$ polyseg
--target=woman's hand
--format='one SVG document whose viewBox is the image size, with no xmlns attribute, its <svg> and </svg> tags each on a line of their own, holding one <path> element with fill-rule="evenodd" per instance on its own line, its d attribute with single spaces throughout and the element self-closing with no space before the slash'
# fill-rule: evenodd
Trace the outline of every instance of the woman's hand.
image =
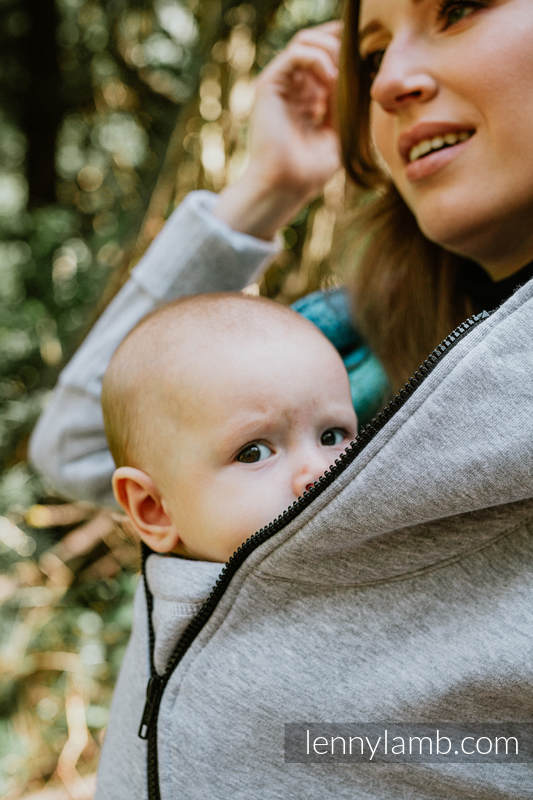
<svg viewBox="0 0 533 800">
<path fill-rule="evenodd" d="M 304 29 L 295 35 L 287 47 L 266 67 L 257 80 L 254 112 L 252 116 L 250 136 L 250 162 L 273 189 L 280 187 L 302 197 L 303 202 L 321 191 L 324 184 L 339 166 L 338 138 L 333 126 L 332 105 L 337 83 L 341 25 L 338 20 L 310 29 Z"/>
<path fill-rule="evenodd" d="M 255 102 L 250 126 L 249 165 L 241 179 L 221 193 L 213 213 L 236 229 L 268 240 L 308 202 L 321 191 L 325 183 L 340 166 L 338 137 L 333 125 L 335 92 L 337 83 L 341 28 L 340 21 L 333 21 L 313 28 L 305 29 L 296 34 L 286 48 L 266 67 L 257 80 Z"/>
</svg>

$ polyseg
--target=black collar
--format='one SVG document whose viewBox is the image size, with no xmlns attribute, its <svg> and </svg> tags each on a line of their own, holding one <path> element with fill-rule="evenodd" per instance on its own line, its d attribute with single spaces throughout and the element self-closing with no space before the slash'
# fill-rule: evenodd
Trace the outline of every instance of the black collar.
<svg viewBox="0 0 533 800">
<path fill-rule="evenodd" d="M 464 290 L 471 298 L 475 306 L 480 309 L 491 310 L 498 307 L 506 300 L 521 286 L 528 282 L 533 276 L 533 261 L 527 264 L 517 272 L 500 281 L 493 281 L 489 274 L 481 267 L 472 261 L 461 271 L 460 278 L 461 284 Z"/>
</svg>

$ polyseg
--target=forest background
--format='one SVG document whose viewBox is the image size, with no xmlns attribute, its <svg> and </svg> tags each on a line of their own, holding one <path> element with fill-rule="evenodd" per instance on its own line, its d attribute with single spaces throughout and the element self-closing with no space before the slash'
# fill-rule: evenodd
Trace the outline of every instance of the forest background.
<svg viewBox="0 0 533 800">
<path fill-rule="evenodd" d="M 0 795 L 7 800 L 89 800 L 112 691 L 130 630 L 132 598 L 137 578 L 137 548 L 114 514 L 55 496 L 27 462 L 28 436 L 60 371 L 102 309 L 159 230 L 173 207 L 193 188 L 217 190 L 237 177 L 246 162 L 246 125 L 253 99 L 253 78 L 298 29 L 339 16 L 338 0 L 263 0 L 244 4 L 219 0 L 0 0 L 0 603 Z M 332 179 L 323 197 L 304 210 L 283 233 L 284 248 L 256 290 L 287 302 L 333 280 L 330 268 L 333 233 L 344 190 L 342 174 Z"/>
</svg>

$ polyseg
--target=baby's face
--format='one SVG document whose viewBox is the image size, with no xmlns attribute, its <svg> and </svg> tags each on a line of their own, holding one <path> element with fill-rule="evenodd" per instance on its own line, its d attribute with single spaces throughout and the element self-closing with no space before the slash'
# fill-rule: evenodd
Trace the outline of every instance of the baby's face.
<svg viewBox="0 0 533 800">
<path fill-rule="evenodd" d="M 163 442 L 158 459 L 158 475 L 154 476 L 163 494 L 167 511 L 180 535 L 179 552 L 190 557 L 223 562 L 252 534 L 274 519 L 323 474 L 355 436 L 357 423 L 352 404 L 347 374 L 339 356 L 329 343 L 317 334 L 302 330 L 287 339 L 265 343 L 253 337 L 238 344 L 206 341 L 186 366 L 186 388 L 175 386 L 179 399 L 173 408 L 169 400 L 173 392 L 167 391 L 160 438 Z"/>
</svg>

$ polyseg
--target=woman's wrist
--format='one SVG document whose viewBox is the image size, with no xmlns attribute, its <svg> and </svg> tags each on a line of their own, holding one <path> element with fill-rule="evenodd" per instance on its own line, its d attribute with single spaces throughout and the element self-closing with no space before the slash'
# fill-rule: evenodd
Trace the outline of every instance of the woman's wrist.
<svg viewBox="0 0 533 800">
<path fill-rule="evenodd" d="M 272 240 L 280 228 L 288 224 L 305 204 L 307 198 L 281 182 L 274 184 L 265 180 L 249 168 L 238 181 L 225 189 L 220 193 L 212 213 L 234 230 L 266 240 Z"/>
</svg>

